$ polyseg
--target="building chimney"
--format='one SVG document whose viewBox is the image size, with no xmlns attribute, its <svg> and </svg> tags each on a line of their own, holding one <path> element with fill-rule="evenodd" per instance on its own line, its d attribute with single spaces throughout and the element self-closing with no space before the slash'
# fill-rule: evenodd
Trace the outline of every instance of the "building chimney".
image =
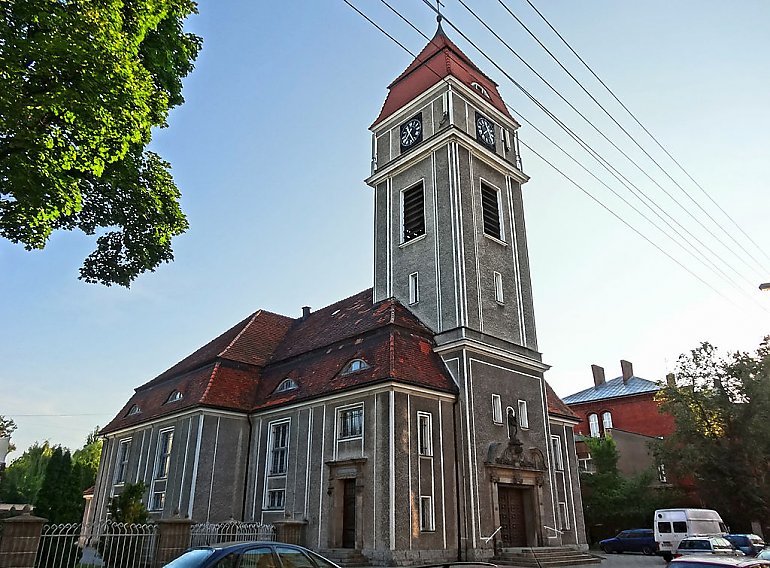
<svg viewBox="0 0 770 568">
<path fill-rule="evenodd" d="M 309 306 L 303 306 L 302 309 L 302 318 L 303 320 L 307 318 L 310 315 L 311 311 L 311 307 Z"/>
<path fill-rule="evenodd" d="M 674 373 L 670 373 L 666 375 L 666 382 L 669 387 L 675 388 L 676 386 L 675 374 Z"/>
<path fill-rule="evenodd" d="M 595 365 L 591 365 L 592 372 L 595 386 L 595 388 L 598 388 L 605 383 L 605 374 L 604 370 L 601 366 Z"/>
<path fill-rule="evenodd" d="M 631 362 L 624 360 L 619 361 L 621 364 L 623 383 L 627 384 L 629 379 L 633 376 L 633 367 Z"/>
</svg>

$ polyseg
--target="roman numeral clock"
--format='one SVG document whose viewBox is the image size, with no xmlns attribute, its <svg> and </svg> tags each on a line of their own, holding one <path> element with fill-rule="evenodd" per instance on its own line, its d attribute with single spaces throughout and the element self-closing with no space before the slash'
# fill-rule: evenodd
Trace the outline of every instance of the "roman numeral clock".
<svg viewBox="0 0 770 568">
<path fill-rule="evenodd" d="M 422 141 L 423 128 L 422 127 L 422 114 L 420 113 L 405 122 L 400 127 L 400 146 L 402 152 L 413 147 Z"/>
</svg>

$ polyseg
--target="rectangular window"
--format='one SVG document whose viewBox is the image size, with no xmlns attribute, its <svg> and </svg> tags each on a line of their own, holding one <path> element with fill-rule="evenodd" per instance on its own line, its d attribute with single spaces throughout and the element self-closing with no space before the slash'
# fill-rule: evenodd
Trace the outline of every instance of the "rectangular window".
<svg viewBox="0 0 770 568">
<path fill-rule="evenodd" d="M 419 302 L 419 284 L 418 273 L 416 272 L 409 275 L 409 304 L 415 304 Z"/>
<path fill-rule="evenodd" d="M 497 239 L 502 240 L 499 203 L 499 192 L 494 188 L 482 182 L 481 189 L 484 233 Z"/>
<path fill-rule="evenodd" d="M 590 437 L 599 437 L 599 429 L 598 416 L 593 413 L 588 416 L 589 423 Z"/>
<path fill-rule="evenodd" d="M 613 428 L 612 417 L 610 412 L 606 411 L 602 415 L 603 426 L 605 430 Z"/>
<path fill-rule="evenodd" d="M 674 521 L 673 524 L 673 532 L 676 533 L 686 533 L 688 532 L 687 527 L 687 522 L 685 521 Z"/>
<path fill-rule="evenodd" d="M 130 451 L 131 441 L 130 439 L 120 440 L 118 451 L 114 484 L 121 484 L 125 483 L 126 479 Z"/>
<path fill-rule="evenodd" d="M 433 500 L 431 496 L 420 496 L 420 531 L 434 531 L 435 527 L 433 505 Z"/>
<path fill-rule="evenodd" d="M 285 504 L 285 489 L 274 489 L 267 492 L 265 508 L 268 509 L 283 509 Z"/>
<path fill-rule="evenodd" d="M 559 530 L 566 530 L 570 528 L 569 519 L 568 519 L 566 502 L 558 502 Z"/>
<path fill-rule="evenodd" d="M 415 238 L 425 234 L 424 199 L 424 193 L 422 181 L 420 183 L 402 192 L 403 216 L 402 220 L 403 224 L 403 229 L 402 242 L 407 242 Z"/>
<path fill-rule="evenodd" d="M 269 475 L 281 475 L 286 473 L 288 460 L 289 434 L 290 423 L 285 421 L 278 423 L 272 423 L 270 429 L 270 440 L 269 444 L 270 460 Z"/>
<path fill-rule="evenodd" d="M 158 442 L 157 462 L 155 479 L 164 479 L 168 477 L 173 439 L 173 429 L 160 431 Z"/>
<path fill-rule="evenodd" d="M 659 482 L 663 483 L 667 483 L 667 477 L 665 469 L 665 465 L 661 462 L 657 467 L 658 478 Z"/>
<path fill-rule="evenodd" d="M 496 424 L 503 424 L 503 419 L 501 400 L 500 395 L 492 394 L 492 410 L 493 422 Z"/>
<path fill-rule="evenodd" d="M 363 424 L 363 406 L 358 407 L 342 409 L 338 411 L 338 439 L 341 440 L 345 439 L 358 438 L 362 436 Z"/>
<path fill-rule="evenodd" d="M 432 415 L 429 413 L 417 412 L 418 424 L 418 449 L 419 455 L 426 456 L 433 456 L 432 433 Z"/>
<path fill-rule="evenodd" d="M 667 534 L 672 532 L 671 523 L 669 522 L 658 522 L 658 532 L 663 534 Z"/>
<path fill-rule="evenodd" d="M 564 467 L 561 444 L 561 439 L 557 436 L 551 436 L 551 443 L 553 455 L 553 459 L 554 467 L 557 471 L 563 471 Z"/>
<path fill-rule="evenodd" d="M 528 420 L 527 405 L 526 401 L 522 400 L 518 400 L 518 417 L 519 427 L 524 429 L 528 429 Z"/>
<path fill-rule="evenodd" d="M 165 491 L 158 491 L 153 493 L 150 509 L 154 511 L 161 511 L 164 509 L 165 501 Z"/>
<path fill-rule="evenodd" d="M 498 303 L 503 304 L 504 302 L 502 275 L 498 272 L 493 272 L 494 283 L 495 293 L 495 299 Z"/>
</svg>

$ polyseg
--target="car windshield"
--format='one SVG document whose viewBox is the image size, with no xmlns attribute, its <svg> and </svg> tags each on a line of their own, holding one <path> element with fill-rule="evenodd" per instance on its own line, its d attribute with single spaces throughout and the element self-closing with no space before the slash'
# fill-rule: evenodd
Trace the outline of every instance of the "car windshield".
<svg viewBox="0 0 770 568">
<path fill-rule="evenodd" d="M 205 562 L 205 560 L 213 554 L 214 550 L 210 548 L 204 548 L 202 549 L 193 549 L 189 550 L 171 562 L 166 564 L 164 568 L 192 568 L 200 566 Z"/>
</svg>

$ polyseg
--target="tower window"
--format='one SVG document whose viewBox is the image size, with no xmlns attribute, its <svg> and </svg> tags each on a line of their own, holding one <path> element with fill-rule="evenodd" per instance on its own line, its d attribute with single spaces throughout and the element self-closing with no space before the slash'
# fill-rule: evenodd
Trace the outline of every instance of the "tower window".
<svg viewBox="0 0 770 568">
<path fill-rule="evenodd" d="M 419 286 L 418 273 L 416 272 L 409 275 L 409 304 L 415 304 L 419 302 Z"/>
<path fill-rule="evenodd" d="M 402 192 L 403 210 L 403 233 L 402 238 L 403 242 L 407 242 L 415 238 L 425 234 L 424 199 L 424 193 L 422 181 L 420 183 Z"/>
<path fill-rule="evenodd" d="M 504 304 L 503 286 L 502 277 L 500 273 L 495 271 L 493 274 L 494 279 L 495 299 L 497 303 Z"/>
<path fill-rule="evenodd" d="M 422 456 L 433 456 L 432 431 L 432 415 L 429 413 L 417 412 L 418 422 L 418 454 Z"/>
<path fill-rule="evenodd" d="M 270 464 L 269 469 L 269 475 L 277 475 L 286 474 L 288 462 L 289 436 L 289 431 L 290 423 L 287 421 L 270 424 L 270 438 L 268 448 Z"/>
<path fill-rule="evenodd" d="M 494 188 L 482 183 L 481 188 L 484 233 L 497 239 L 502 240 L 499 204 L 499 192 Z"/>
<path fill-rule="evenodd" d="M 518 410 L 519 426 L 524 429 L 529 428 L 528 421 L 527 403 L 523 400 L 518 400 Z"/>
<path fill-rule="evenodd" d="M 561 441 L 558 436 L 551 436 L 551 440 L 553 455 L 553 461 L 555 470 L 560 471 L 564 471 L 564 465 L 562 452 Z"/>
</svg>

